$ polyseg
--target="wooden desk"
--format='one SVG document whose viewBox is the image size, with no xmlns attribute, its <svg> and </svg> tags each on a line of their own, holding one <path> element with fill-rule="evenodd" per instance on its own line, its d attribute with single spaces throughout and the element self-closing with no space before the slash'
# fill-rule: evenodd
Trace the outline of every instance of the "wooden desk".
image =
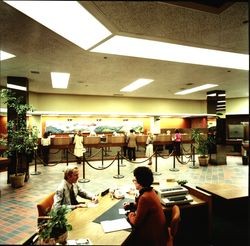
<svg viewBox="0 0 250 246">
<path fill-rule="evenodd" d="M 239 187 L 234 185 L 226 184 L 204 184 L 196 187 L 201 190 L 203 190 L 211 194 L 212 194 L 213 210 L 213 219 L 214 241 L 215 245 L 247 245 L 248 237 L 248 216 L 249 206 L 248 191 L 247 187 Z"/>
<path fill-rule="evenodd" d="M 68 240 L 76 240 L 82 238 L 86 238 L 90 239 L 93 245 L 121 245 L 123 241 L 127 238 L 130 233 L 131 232 L 123 230 L 109 233 L 104 233 L 101 224 L 92 222 L 97 218 L 104 213 L 114 205 L 118 203 L 120 200 L 110 198 L 109 193 L 103 197 L 100 197 L 98 205 L 94 207 L 84 208 L 79 208 L 74 210 L 69 213 L 67 217 L 69 223 L 73 226 L 72 231 L 68 231 Z M 206 208 L 209 203 L 210 195 L 195 188 L 191 188 L 189 185 L 185 187 L 189 189 L 190 194 L 193 196 L 194 200 L 192 203 L 184 205 L 179 205 L 181 210 L 181 223 L 180 228 L 178 233 L 184 242 L 189 238 L 196 239 L 197 235 L 192 236 L 194 232 L 197 234 L 197 230 L 193 230 L 193 226 L 196 215 L 196 211 L 202 208 L 203 215 L 208 216 Z M 201 226 L 202 222 L 199 216 L 197 225 L 204 230 L 203 226 Z M 30 242 L 30 238 L 25 238 L 18 244 L 22 244 L 25 242 Z M 169 211 L 171 210 L 171 207 L 163 207 L 164 210 Z M 79 202 L 85 199 L 79 198 L 78 197 Z M 183 234 L 182 231 L 187 232 L 182 238 Z M 90 203 L 90 200 L 84 200 L 88 203 Z M 187 213 L 188 211 L 188 218 L 186 217 Z M 192 222 L 190 225 L 190 221 Z M 31 238 L 34 236 L 33 234 Z"/>
<path fill-rule="evenodd" d="M 248 188 L 243 186 L 244 187 L 235 186 L 237 185 L 223 184 L 202 184 L 204 185 L 196 186 L 199 189 L 214 195 L 218 196 L 227 200 L 236 199 L 247 197 L 248 197 Z"/>
<path fill-rule="evenodd" d="M 94 245 L 120 245 L 126 239 L 130 232 L 124 230 L 108 233 L 104 233 L 102 227 L 99 223 L 91 222 L 94 220 L 105 212 L 120 200 L 116 199 L 112 200 L 107 193 L 107 195 L 99 198 L 99 203 L 96 207 L 84 208 L 80 208 L 72 211 L 68 216 L 68 221 L 73 225 L 73 230 L 69 232 L 69 236 L 68 239 L 72 239 L 87 238 L 91 240 Z M 205 208 L 209 207 L 210 202 L 209 201 L 210 195 L 198 190 L 196 192 L 195 188 L 192 189 L 189 187 L 187 188 L 190 189 L 190 193 L 193 197 L 194 201 L 189 204 L 179 205 L 181 210 L 183 213 L 183 228 L 185 231 L 186 225 L 190 225 L 190 220 L 184 222 L 185 218 L 184 213 L 187 212 L 191 212 L 188 214 L 192 214 L 192 219 L 195 215 L 194 214 L 196 209 Z M 206 233 L 210 239 L 211 233 L 211 223 L 209 220 Z M 210 218 L 209 213 L 210 209 L 205 209 L 208 213 L 206 211 L 205 217 Z M 169 211 L 171 210 L 171 207 L 163 207 L 164 210 Z"/>
<path fill-rule="evenodd" d="M 84 208 L 79 208 L 72 211 L 68 216 L 68 221 L 72 224 L 73 230 L 69 232 L 68 239 L 72 239 L 87 238 L 91 240 L 94 245 L 120 245 L 126 239 L 130 232 L 124 230 L 108 233 L 104 233 L 101 224 L 92 222 L 92 221 L 105 212 L 120 200 L 115 199 L 113 200 L 107 195 L 103 197 L 100 197 L 98 205 L 96 207 Z"/>
</svg>

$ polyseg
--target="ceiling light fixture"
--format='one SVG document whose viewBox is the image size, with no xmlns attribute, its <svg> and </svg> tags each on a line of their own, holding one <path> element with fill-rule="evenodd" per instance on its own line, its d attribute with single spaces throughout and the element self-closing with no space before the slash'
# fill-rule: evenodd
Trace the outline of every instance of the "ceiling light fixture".
<svg viewBox="0 0 250 246">
<path fill-rule="evenodd" d="M 125 92 L 130 92 L 138 89 L 139 88 L 140 88 L 154 81 L 155 80 L 150 79 L 146 79 L 140 78 L 142 79 L 138 79 L 127 86 L 121 89 L 120 91 Z"/>
<path fill-rule="evenodd" d="M 0 50 L 0 61 L 6 60 L 12 58 L 16 56 L 14 55 L 9 53 L 2 50 Z"/>
<path fill-rule="evenodd" d="M 103 25 L 92 15 L 77 1 L 5 1 L 6 3 L 27 15 L 38 22 L 60 35 L 73 43 L 86 50 L 103 40 L 112 34 L 107 28 Z"/>
<path fill-rule="evenodd" d="M 219 86 L 215 84 L 206 84 L 201 86 L 200 86 L 189 89 L 183 90 L 179 92 L 175 93 L 175 95 L 184 95 L 199 91 L 208 89 L 214 87 Z"/>
<path fill-rule="evenodd" d="M 51 73 L 52 87 L 55 88 L 66 89 L 68 87 L 68 83 L 70 75 L 69 73 L 52 72 Z"/>
<path fill-rule="evenodd" d="M 9 83 L 7 83 L 7 88 L 14 89 L 16 90 L 27 91 L 27 87 L 26 86 L 22 86 Z"/>
<path fill-rule="evenodd" d="M 106 53 L 110 54 L 127 56 L 143 58 L 177 62 L 211 66 L 232 68 L 236 69 L 249 70 L 249 55 L 242 54 L 209 49 L 180 45 L 169 43 L 138 38 L 128 37 L 116 35 L 107 40 L 89 51 L 95 52 Z"/>
</svg>

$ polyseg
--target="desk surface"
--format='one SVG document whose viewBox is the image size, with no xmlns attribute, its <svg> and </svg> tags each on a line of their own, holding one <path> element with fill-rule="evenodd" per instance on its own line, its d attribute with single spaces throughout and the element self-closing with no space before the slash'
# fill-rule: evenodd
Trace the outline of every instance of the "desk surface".
<svg viewBox="0 0 250 246">
<path fill-rule="evenodd" d="M 124 230 L 113 232 L 108 233 L 104 233 L 102 227 L 99 223 L 94 223 L 93 220 L 94 220 L 105 212 L 120 200 L 114 199 L 112 200 L 108 194 L 105 196 L 99 198 L 99 204 L 95 207 L 83 208 L 79 208 L 72 211 L 68 216 L 68 221 L 72 224 L 73 230 L 69 232 L 68 240 L 69 239 L 75 240 L 73 239 L 87 238 L 91 240 L 94 245 L 120 245 L 126 239 L 130 232 Z M 180 207 L 184 209 L 186 208 L 204 205 L 206 202 L 194 196 L 193 197 L 194 201 L 190 204 L 180 205 Z M 171 209 L 171 207 L 165 207 L 162 209 Z"/>
<path fill-rule="evenodd" d="M 201 190 L 202 190 L 211 194 L 216 195 L 223 198 L 228 200 L 233 199 L 243 198 L 248 196 L 248 188 L 244 186 L 240 187 L 235 185 L 225 184 L 204 184 L 196 187 Z"/>
<path fill-rule="evenodd" d="M 72 239 L 86 238 L 90 239 L 93 245 L 120 245 L 126 239 L 130 232 L 124 230 L 108 233 L 104 233 L 101 224 L 92 222 L 96 218 L 105 212 L 120 200 L 114 199 L 113 200 L 107 195 L 103 197 L 100 197 L 98 205 L 95 207 L 83 208 L 79 208 L 72 211 L 68 216 L 68 221 L 72 224 L 73 230 L 69 232 L 68 239 Z"/>
</svg>

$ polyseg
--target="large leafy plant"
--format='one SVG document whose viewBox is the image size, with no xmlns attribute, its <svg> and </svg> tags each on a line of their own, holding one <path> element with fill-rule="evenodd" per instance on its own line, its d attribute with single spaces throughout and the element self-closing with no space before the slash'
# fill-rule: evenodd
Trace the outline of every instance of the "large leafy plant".
<svg viewBox="0 0 250 246">
<path fill-rule="evenodd" d="M 48 215 L 49 217 L 50 218 L 40 225 L 39 231 L 39 235 L 40 239 L 44 239 L 44 240 L 52 238 L 56 239 L 62 234 L 68 231 L 72 230 L 72 225 L 68 223 L 67 216 L 66 218 L 67 213 L 71 211 L 66 205 L 62 205 L 61 207 L 57 208 L 52 208 Z"/>
<path fill-rule="evenodd" d="M 37 145 L 38 139 L 38 132 L 37 128 L 28 128 L 26 123 L 27 111 L 33 111 L 33 107 L 27 104 L 22 103 L 22 98 L 16 96 L 14 92 L 8 89 L 1 89 L 1 98 L 3 99 L 3 103 L 7 104 L 8 108 L 16 112 L 16 116 L 15 120 L 9 120 L 7 124 L 8 136 L 7 146 L 8 146 L 7 150 L 7 154 L 14 157 L 16 161 L 15 170 L 16 176 L 18 172 L 18 167 L 20 163 L 24 158 L 24 155 L 27 160 L 27 156 L 32 154 Z"/>
<path fill-rule="evenodd" d="M 191 135 L 193 141 L 194 139 L 195 145 L 195 147 L 197 152 L 200 156 L 204 157 L 208 154 L 208 150 L 210 145 L 211 144 L 215 141 L 209 136 L 206 136 L 204 133 L 203 135 L 199 129 L 193 129 Z"/>
</svg>

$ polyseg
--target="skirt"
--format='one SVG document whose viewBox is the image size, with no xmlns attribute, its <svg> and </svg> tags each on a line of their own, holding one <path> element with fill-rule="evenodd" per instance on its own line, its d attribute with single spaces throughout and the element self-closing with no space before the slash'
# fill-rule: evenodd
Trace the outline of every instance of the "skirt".
<svg viewBox="0 0 250 246">
<path fill-rule="evenodd" d="M 153 144 L 148 144 L 146 147 L 146 151 L 145 156 L 148 158 L 152 156 L 153 154 Z"/>
</svg>

